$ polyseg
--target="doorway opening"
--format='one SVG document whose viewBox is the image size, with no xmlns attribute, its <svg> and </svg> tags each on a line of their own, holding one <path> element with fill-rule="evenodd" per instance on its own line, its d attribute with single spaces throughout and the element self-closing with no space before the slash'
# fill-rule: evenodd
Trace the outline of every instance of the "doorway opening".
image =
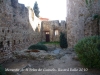
<svg viewBox="0 0 100 75">
<path fill-rule="evenodd" d="M 51 32 L 47 31 L 45 33 L 46 38 L 46 42 L 50 42 L 50 33 Z"/>
</svg>

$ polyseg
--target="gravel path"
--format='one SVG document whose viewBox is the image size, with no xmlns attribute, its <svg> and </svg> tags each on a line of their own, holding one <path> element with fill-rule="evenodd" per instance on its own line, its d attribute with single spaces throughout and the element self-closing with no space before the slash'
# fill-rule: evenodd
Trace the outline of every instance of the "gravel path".
<svg viewBox="0 0 100 75">
<path fill-rule="evenodd" d="M 16 68 L 21 69 L 26 66 L 26 69 L 23 69 L 26 71 L 22 71 L 19 75 L 100 75 L 100 71 L 98 70 L 89 69 L 82 66 L 78 60 L 73 59 L 74 56 L 75 58 L 75 54 L 73 51 L 72 53 L 66 54 L 61 58 L 60 59 L 50 60 L 43 60 L 39 61 L 33 60 L 19 60 L 19 59 L 13 62 L 8 62 L 4 64 L 5 67 L 11 69 L 12 69 Z M 9 72 L 11 73 L 6 75 L 16 75 L 18 74 L 15 74 L 19 72 Z M 27 65 L 29 66 L 27 69 Z"/>
</svg>

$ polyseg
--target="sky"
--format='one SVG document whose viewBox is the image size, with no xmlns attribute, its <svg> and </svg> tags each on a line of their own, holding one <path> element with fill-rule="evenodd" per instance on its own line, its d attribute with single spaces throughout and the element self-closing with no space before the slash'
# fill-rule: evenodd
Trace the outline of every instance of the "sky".
<svg viewBox="0 0 100 75">
<path fill-rule="evenodd" d="M 31 6 L 29 7 L 33 8 L 34 4 L 35 1 L 37 1 L 40 12 L 40 16 L 44 18 L 47 18 L 51 20 L 66 20 L 66 0 L 22 0 L 18 0 L 19 3 L 24 4 L 26 5 L 24 6 Z"/>
</svg>

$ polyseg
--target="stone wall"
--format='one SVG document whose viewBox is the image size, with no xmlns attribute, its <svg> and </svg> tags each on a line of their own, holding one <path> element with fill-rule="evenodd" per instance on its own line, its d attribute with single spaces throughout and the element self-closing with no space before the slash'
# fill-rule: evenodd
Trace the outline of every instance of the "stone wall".
<svg viewBox="0 0 100 75">
<path fill-rule="evenodd" d="M 61 19 L 60 26 L 60 31 L 65 33 L 67 36 L 66 32 L 67 34 L 67 26 L 66 21 L 62 20 Z"/>
<path fill-rule="evenodd" d="M 94 17 L 93 16 L 96 14 L 100 14 L 100 8 L 98 7 L 100 7 L 99 3 L 100 5 L 100 0 L 93 0 L 93 2 L 92 2 L 90 7 L 89 5 L 91 4 L 87 5 L 85 0 L 67 0 L 67 20 L 66 18 L 67 24 L 67 32 L 68 46 L 70 47 L 74 47 L 75 44 L 81 39 L 87 36 L 99 35 L 98 34 L 99 29 L 98 31 L 99 26 L 97 24 L 97 20 L 92 18 Z"/>
<path fill-rule="evenodd" d="M 0 0 L 0 62 L 5 60 L 11 57 L 12 52 L 15 50 L 22 50 L 29 47 L 32 44 L 34 44 L 40 41 L 41 41 L 41 37 L 40 33 L 41 34 L 39 30 L 41 30 L 41 25 L 39 24 L 36 25 L 34 22 L 36 18 L 33 16 L 35 16 L 33 11 L 31 10 L 33 9 L 27 8 L 22 4 L 20 4 L 19 5 L 18 0 Z M 29 22 L 32 20 L 33 20 L 33 22 Z M 35 25 L 35 29 L 34 31 L 34 27 Z"/>
<path fill-rule="evenodd" d="M 59 20 L 54 20 L 50 21 L 42 21 L 41 30 L 42 35 L 41 33 L 42 37 L 42 41 L 46 41 L 46 32 L 49 32 L 50 37 L 49 35 L 50 38 L 50 41 L 59 41 L 60 32 L 66 32 L 66 22 L 65 21 L 61 21 L 61 22 L 60 24 Z"/>
</svg>

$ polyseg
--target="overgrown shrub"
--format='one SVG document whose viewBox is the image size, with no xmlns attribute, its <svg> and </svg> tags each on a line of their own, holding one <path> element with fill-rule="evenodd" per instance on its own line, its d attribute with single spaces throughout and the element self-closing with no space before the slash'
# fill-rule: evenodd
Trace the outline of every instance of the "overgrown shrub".
<svg viewBox="0 0 100 75">
<path fill-rule="evenodd" d="M 61 32 L 60 35 L 60 47 L 63 48 L 67 48 L 68 47 L 67 40 L 64 33 Z"/>
<path fill-rule="evenodd" d="M 27 49 L 32 50 L 36 49 L 43 50 L 47 51 L 47 47 L 45 45 L 41 44 L 34 44 L 36 45 L 32 45 Z"/>
<path fill-rule="evenodd" d="M 6 74 L 5 70 L 1 64 L 0 66 L 0 75 L 6 75 Z"/>
<path fill-rule="evenodd" d="M 77 54 L 79 59 L 83 65 L 89 68 L 96 68 L 100 69 L 100 36 L 94 36 L 90 37 L 87 37 L 79 41 L 75 46 L 75 50 Z"/>
</svg>

